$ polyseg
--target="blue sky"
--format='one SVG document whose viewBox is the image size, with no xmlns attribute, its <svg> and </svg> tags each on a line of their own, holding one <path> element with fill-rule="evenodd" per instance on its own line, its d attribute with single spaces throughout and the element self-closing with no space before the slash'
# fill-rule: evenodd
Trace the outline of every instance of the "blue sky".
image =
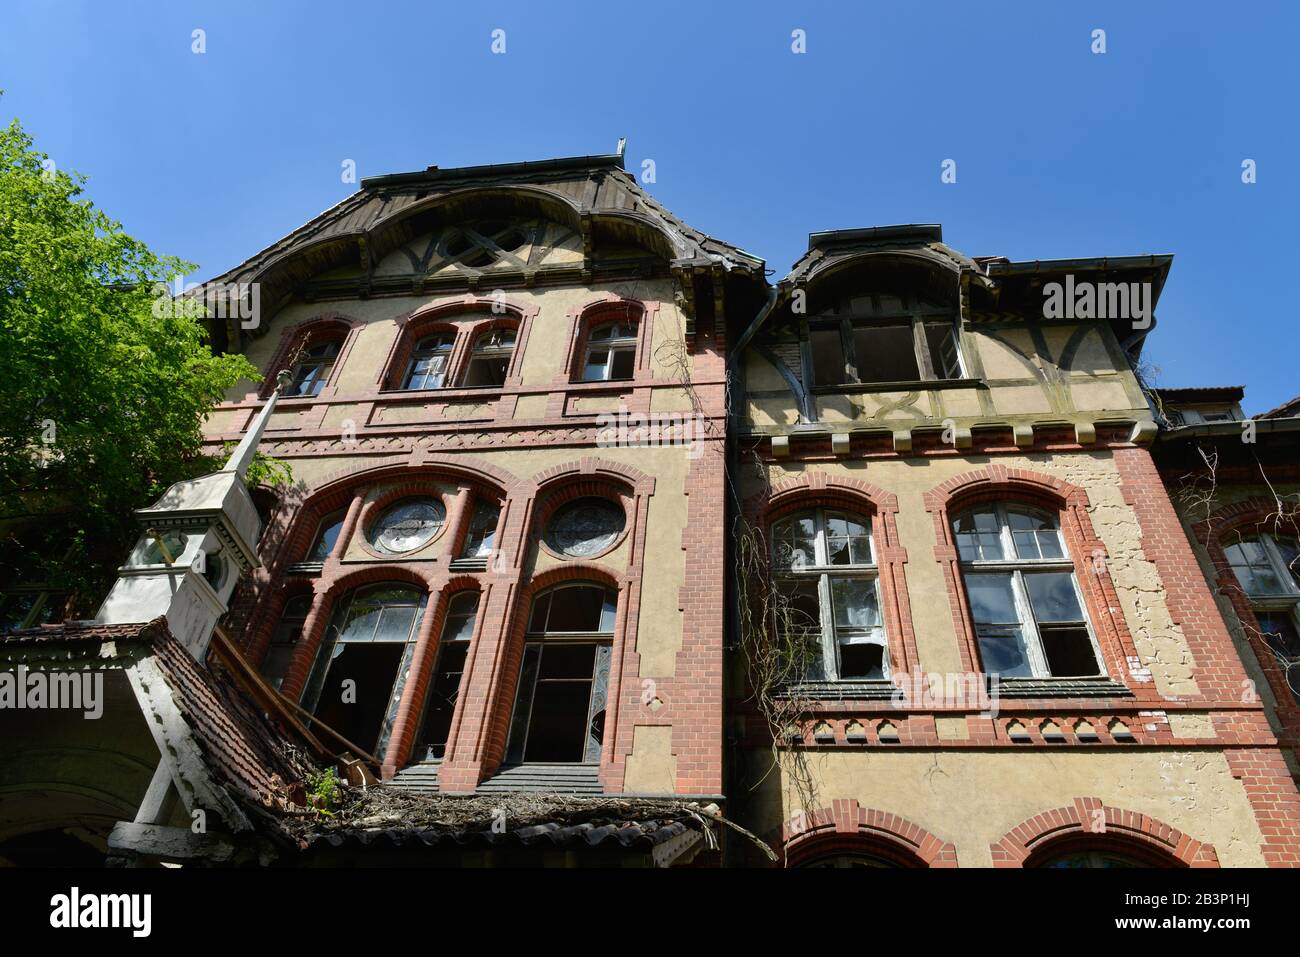
<svg viewBox="0 0 1300 957">
<path fill-rule="evenodd" d="M 0 121 L 16 116 L 59 165 L 88 175 L 90 196 L 152 248 L 200 263 L 198 278 L 216 275 L 355 190 L 340 180 L 341 162 L 354 159 L 359 175 L 606 152 L 626 135 L 630 170 L 655 160 L 654 194 L 693 225 L 764 257 L 779 277 L 803 251 L 810 231 L 898 223 L 942 223 L 946 242 L 966 253 L 1028 259 L 1170 252 L 1176 257 L 1146 352 L 1166 386 L 1247 384 L 1247 412 L 1264 411 L 1297 393 L 1294 308 L 1286 298 L 1298 201 L 1297 3 L 970 2 L 741 3 L 392 2 L 131 2 L 6 0 L 0 21 Z M 957 183 L 939 182 L 944 159 L 957 161 Z M 1241 162 L 1257 162 L 1258 183 L 1241 183 Z M 1091 53 L 1093 29 L 1106 30 L 1106 53 Z M 506 54 L 491 52 L 492 30 L 505 29 Z M 794 29 L 806 30 L 807 53 L 790 51 Z M 194 29 L 206 31 L 207 53 L 191 52 Z"/>
</svg>

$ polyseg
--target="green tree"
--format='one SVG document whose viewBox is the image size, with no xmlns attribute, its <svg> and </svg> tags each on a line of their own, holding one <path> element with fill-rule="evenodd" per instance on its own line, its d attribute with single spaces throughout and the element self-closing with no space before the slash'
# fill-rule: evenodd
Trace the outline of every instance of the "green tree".
<svg viewBox="0 0 1300 957">
<path fill-rule="evenodd" d="M 213 461 L 202 454 L 200 425 L 204 416 L 240 378 L 258 378 L 243 355 L 213 355 L 202 320 L 181 309 L 158 309 L 157 285 L 194 268 L 179 259 L 155 254 L 82 195 L 85 177 L 55 169 L 15 119 L 0 135 L 0 536 L 0 592 L 12 587 L 16 579 L 43 580 L 74 598 L 75 614 L 92 613 L 138 531 L 130 511 L 152 501 L 171 483 L 211 470 Z"/>
</svg>

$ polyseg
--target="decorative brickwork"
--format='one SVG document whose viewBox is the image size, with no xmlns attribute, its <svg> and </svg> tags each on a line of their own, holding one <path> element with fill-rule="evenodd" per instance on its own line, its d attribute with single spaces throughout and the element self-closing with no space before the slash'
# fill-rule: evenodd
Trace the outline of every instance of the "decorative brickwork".
<svg viewBox="0 0 1300 957">
<path fill-rule="evenodd" d="M 1105 805 L 1099 798 L 1076 798 L 1073 805 L 1041 813 L 1018 825 L 990 847 L 994 866 L 1003 868 L 1041 865 L 1056 856 L 1084 851 L 1107 851 L 1128 857 L 1148 866 L 1219 867 L 1215 849 L 1150 816 Z"/>
<path fill-rule="evenodd" d="M 791 867 L 805 866 L 821 858 L 842 855 L 860 855 L 881 859 L 900 867 L 954 868 L 958 866 L 955 847 L 901 816 L 875 809 L 861 807 L 855 799 L 835 800 L 830 806 L 796 815 L 782 826 L 779 842 L 785 865 Z"/>
</svg>

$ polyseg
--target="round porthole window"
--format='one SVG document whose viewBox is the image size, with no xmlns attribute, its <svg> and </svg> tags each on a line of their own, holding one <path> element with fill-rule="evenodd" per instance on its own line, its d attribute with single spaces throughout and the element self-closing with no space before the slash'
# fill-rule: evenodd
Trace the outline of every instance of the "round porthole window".
<svg viewBox="0 0 1300 957">
<path fill-rule="evenodd" d="M 400 554 L 413 551 L 428 543 L 438 532 L 444 523 L 446 515 L 444 506 L 434 499 L 409 499 L 397 503 L 384 511 L 371 527 L 369 537 L 370 544 L 378 550 L 393 554 Z"/>
<path fill-rule="evenodd" d="M 545 542 L 553 550 L 568 557 L 589 557 L 610 548 L 624 529 L 625 517 L 623 510 L 618 504 L 604 498 L 581 498 L 559 508 L 549 522 L 545 535 Z"/>
</svg>

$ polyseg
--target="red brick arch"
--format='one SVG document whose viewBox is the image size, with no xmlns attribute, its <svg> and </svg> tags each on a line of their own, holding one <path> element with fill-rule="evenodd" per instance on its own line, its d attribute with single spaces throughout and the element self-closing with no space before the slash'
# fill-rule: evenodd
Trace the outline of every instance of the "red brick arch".
<svg viewBox="0 0 1300 957">
<path fill-rule="evenodd" d="M 882 587 L 882 611 L 889 648 L 891 671 L 896 674 L 908 673 L 919 666 L 905 570 L 908 559 L 907 550 L 900 544 L 897 523 L 898 504 L 896 495 L 869 483 L 821 471 L 815 471 L 774 485 L 768 494 L 753 497 L 746 504 L 746 511 L 759 530 L 766 548 L 767 532 L 772 523 L 793 512 L 809 508 L 826 507 L 846 509 L 863 514 L 871 521 L 873 545 Z"/>
<path fill-rule="evenodd" d="M 1110 573 L 1107 548 L 1095 532 L 1088 510 L 1089 500 L 1086 490 L 1048 474 L 994 464 L 952 477 L 924 494 L 924 502 L 933 519 L 936 542 L 935 557 L 944 567 L 954 626 L 964 667 L 971 672 L 982 671 L 973 621 L 961 573 L 959 556 L 951 524 L 957 512 L 981 503 L 1000 501 L 1035 505 L 1056 514 L 1103 656 L 1103 668 L 1112 679 L 1134 686 L 1128 669 L 1120 664 L 1139 657 Z M 1137 694 L 1153 690 L 1139 686 L 1133 688 Z"/>
<path fill-rule="evenodd" d="M 435 331 L 448 331 L 456 335 L 447 365 L 444 388 L 456 388 L 468 359 L 472 344 L 479 334 L 491 328 L 508 326 L 517 329 L 516 343 L 507 372 L 506 387 L 518 385 L 522 359 L 532 322 L 540 310 L 539 306 L 496 297 L 468 294 L 438 301 L 396 317 L 397 331 L 387 356 L 381 367 L 376 383 L 382 389 L 399 389 L 415 342 L 425 335 Z M 479 319 L 470 322 L 456 323 L 451 320 L 479 314 Z"/>
<path fill-rule="evenodd" d="M 635 325 L 637 344 L 633 380 L 623 380 L 622 385 L 641 384 L 652 378 L 651 357 L 654 325 L 659 303 L 626 298 L 612 292 L 569 310 L 570 323 L 565 368 L 556 382 L 569 383 L 581 381 L 588 337 L 592 329 L 608 321 L 623 319 Z"/>
<path fill-rule="evenodd" d="M 781 856 L 785 866 L 797 867 L 824 856 L 842 854 L 865 854 L 881 858 L 901 867 L 954 868 L 958 866 L 955 847 L 912 822 L 896 814 L 861 806 L 856 799 L 834 800 L 830 806 L 798 815 L 783 824 L 779 838 Z"/>
<path fill-rule="evenodd" d="M 340 348 L 329 377 L 318 398 L 331 394 L 358 332 L 364 323 L 355 317 L 332 311 L 328 311 L 283 329 L 275 353 L 262 370 L 263 380 L 257 391 L 258 398 L 268 399 L 277 386 L 276 376 L 282 369 L 286 369 L 289 358 L 300 348 L 324 338 L 337 338 L 340 342 Z"/>
<path fill-rule="evenodd" d="M 990 846 L 994 867 L 1007 868 L 1034 866 L 1055 855 L 1083 850 L 1101 850 L 1126 855 L 1148 866 L 1212 868 L 1220 866 L 1214 846 L 1198 841 L 1169 825 L 1150 816 L 1106 805 L 1098 798 L 1076 798 L 1073 805 L 1043 812 L 1023 822 Z"/>
</svg>

